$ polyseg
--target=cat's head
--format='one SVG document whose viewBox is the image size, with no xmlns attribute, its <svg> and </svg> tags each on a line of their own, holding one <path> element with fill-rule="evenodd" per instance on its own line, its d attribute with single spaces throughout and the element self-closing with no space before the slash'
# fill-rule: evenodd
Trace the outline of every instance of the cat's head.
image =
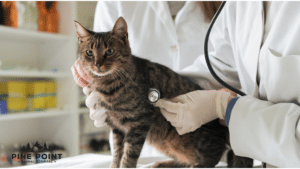
<svg viewBox="0 0 300 169">
<path fill-rule="evenodd" d="M 78 52 L 83 68 L 85 69 L 95 77 L 106 76 L 112 74 L 117 70 L 124 69 L 129 65 L 131 58 L 131 50 L 129 45 L 126 21 L 120 16 L 116 22 L 111 32 L 103 32 L 97 33 L 86 29 L 82 25 L 75 21 L 75 26 L 77 33 L 79 44 L 79 48 Z"/>
</svg>

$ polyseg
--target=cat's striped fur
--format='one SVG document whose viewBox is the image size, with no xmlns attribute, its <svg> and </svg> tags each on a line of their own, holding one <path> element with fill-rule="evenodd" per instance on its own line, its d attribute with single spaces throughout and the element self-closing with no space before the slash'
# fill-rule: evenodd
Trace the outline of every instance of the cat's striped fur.
<svg viewBox="0 0 300 169">
<path fill-rule="evenodd" d="M 174 159 L 173 161 L 155 163 L 154 167 L 214 167 L 219 161 L 224 151 L 227 149 L 228 129 L 220 125 L 217 119 L 207 124 L 193 132 L 186 134 L 180 136 L 175 129 L 162 115 L 159 109 L 154 107 L 148 100 L 148 92 L 149 88 L 155 88 L 159 90 L 162 98 L 168 99 L 196 90 L 201 90 L 200 87 L 186 78 L 177 74 L 170 69 L 162 65 L 143 59 L 131 55 L 131 51 L 129 46 L 126 21 L 122 18 L 119 18 L 111 32 L 97 33 L 86 30 L 77 23 L 77 30 L 80 44 L 79 55 L 83 66 L 89 73 L 94 82 L 89 86 L 94 90 L 101 94 L 95 107 L 97 109 L 101 107 L 107 109 L 107 117 L 106 121 L 108 126 L 112 128 L 114 144 L 113 161 L 110 167 L 136 167 L 139 156 L 145 141 L 147 141 L 161 152 Z M 241 166 L 234 162 L 230 163 L 234 167 L 252 167 L 252 160 L 247 158 L 239 158 L 244 162 Z M 93 56 L 87 55 L 87 50 L 93 51 Z M 113 55 L 109 50 L 111 49 L 113 50 Z"/>
</svg>

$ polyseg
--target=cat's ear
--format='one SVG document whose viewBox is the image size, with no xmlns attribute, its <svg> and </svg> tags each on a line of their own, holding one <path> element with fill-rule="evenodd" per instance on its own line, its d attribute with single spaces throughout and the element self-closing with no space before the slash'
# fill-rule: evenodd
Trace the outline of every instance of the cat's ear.
<svg viewBox="0 0 300 169">
<path fill-rule="evenodd" d="M 123 17 L 119 17 L 115 23 L 115 24 L 112 30 L 112 33 L 119 34 L 125 34 L 123 33 L 127 34 L 127 24 L 124 18 Z"/>
<path fill-rule="evenodd" d="M 82 26 L 79 22 L 75 21 L 75 26 L 78 38 L 79 39 L 83 37 L 85 37 L 90 36 L 90 35 L 89 31 Z"/>
</svg>

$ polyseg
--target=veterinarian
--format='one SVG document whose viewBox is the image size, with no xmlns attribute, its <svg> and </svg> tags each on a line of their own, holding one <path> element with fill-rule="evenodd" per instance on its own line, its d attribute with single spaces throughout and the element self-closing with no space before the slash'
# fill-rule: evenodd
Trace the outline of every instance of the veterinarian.
<svg viewBox="0 0 300 169">
<path fill-rule="evenodd" d="M 300 127 L 299 123 L 300 111 L 300 77 L 300 9 L 300 2 L 277 2 L 227 2 L 215 24 L 211 33 L 210 38 L 214 51 L 210 52 L 210 58 L 214 69 L 221 78 L 234 87 L 242 90 L 247 96 L 231 98 L 228 94 L 218 90 L 198 91 L 183 95 L 168 101 L 162 99 L 155 105 L 160 107 L 164 115 L 177 129 L 180 134 L 190 132 L 213 119 L 220 118 L 225 120 L 230 132 L 230 141 L 235 154 L 256 159 L 277 167 L 300 167 Z M 184 70 L 197 73 L 201 78 L 199 85 L 206 89 L 218 89 L 222 88 L 210 74 L 203 56 L 199 56 L 194 63 Z"/>
<path fill-rule="evenodd" d="M 299 122 L 300 116 L 300 32 L 300 2 L 277 1 L 273 2 L 227 2 L 212 30 L 210 40 L 215 51 L 209 53 L 214 69 L 221 78 L 233 86 L 242 90 L 247 96 L 231 98 L 224 92 L 216 90 L 206 91 L 195 91 L 167 101 L 162 99 L 156 104 L 162 111 L 167 120 L 176 127 L 178 132 L 182 134 L 193 131 L 205 123 L 217 118 L 224 119 L 230 131 L 230 142 L 235 154 L 256 159 L 277 167 L 300 167 L 300 126 Z M 202 55 L 194 64 L 184 70 L 191 71 L 196 71 L 208 85 L 217 83 L 209 73 Z"/>
<path fill-rule="evenodd" d="M 128 25 L 128 32 L 131 49 L 133 54 L 167 66 L 176 71 L 180 70 L 192 64 L 198 56 L 204 53 L 203 45 L 206 32 L 213 16 L 221 2 L 212 2 L 178 1 L 174 2 L 170 1 L 133 1 L 129 2 L 123 1 L 119 2 L 115 1 L 99 1 L 96 8 L 94 24 L 94 31 L 100 32 L 109 31 L 113 28 L 115 22 L 119 16 L 124 17 Z M 82 69 L 78 60 L 72 68 L 75 80 L 79 86 L 83 87 L 87 86 L 88 82 L 87 74 Z M 94 121 L 95 126 L 99 127 L 103 126 L 106 115 L 102 110 L 95 110 L 91 109 L 90 116 Z M 140 156 L 156 156 L 163 155 L 149 145 L 146 142 Z M 86 103 L 92 107 L 93 93 L 87 97 Z M 84 88 L 84 93 L 88 94 L 89 92 L 87 88 Z"/>
</svg>

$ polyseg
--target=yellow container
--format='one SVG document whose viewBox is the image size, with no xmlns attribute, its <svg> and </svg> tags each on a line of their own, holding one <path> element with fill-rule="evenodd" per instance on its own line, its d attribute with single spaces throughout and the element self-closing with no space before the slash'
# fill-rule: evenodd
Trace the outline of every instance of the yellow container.
<svg viewBox="0 0 300 169">
<path fill-rule="evenodd" d="M 26 110 L 27 108 L 27 103 L 26 98 L 8 98 L 7 101 L 7 108 L 8 112 L 12 113 L 15 112 L 21 112 Z"/>
<path fill-rule="evenodd" d="M 10 113 L 17 112 L 21 112 L 26 111 L 27 107 L 26 94 L 26 82 L 22 81 L 8 81 L 7 83 L 6 81 L 7 87 L 8 96 L 7 99 L 7 111 Z"/>
<path fill-rule="evenodd" d="M 31 105 L 33 105 L 32 101 L 33 97 L 34 90 L 33 92 L 34 82 L 27 82 L 26 88 L 27 98 L 27 107 L 28 111 L 33 111 L 33 106 Z"/>
<path fill-rule="evenodd" d="M 0 83 L 0 100 L 2 100 L 6 101 L 7 99 L 8 93 L 7 88 L 7 84 L 5 82 L 1 82 L 3 83 Z"/>
<path fill-rule="evenodd" d="M 46 109 L 46 102 L 45 97 L 39 97 L 37 98 L 33 98 L 32 101 L 32 110 L 37 111 L 41 111 Z"/>
<path fill-rule="evenodd" d="M 34 85 L 34 82 L 29 82 L 31 81 L 27 82 L 26 87 L 26 91 L 27 97 L 32 97 L 34 93 L 34 89 L 33 91 L 34 87 L 33 89 Z"/>
<path fill-rule="evenodd" d="M 40 111 L 46 109 L 46 98 L 45 100 L 46 96 L 46 86 L 47 82 L 45 81 L 40 81 L 38 82 L 34 82 L 33 85 L 33 91 L 32 106 L 32 110 L 36 111 Z"/>
<path fill-rule="evenodd" d="M 53 81 L 49 81 L 51 82 L 47 82 L 46 85 L 46 107 L 48 108 L 52 108 L 56 107 L 57 103 L 56 94 L 56 83 Z"/>
<path fill-rule="evenodd" d="M 9 81 L 8 83 L 7 81 L 8 97 L 11 98 L 21 98 L 25 99 L 26 97 L 26 82 L 22 81 Z"/>
</svg>

